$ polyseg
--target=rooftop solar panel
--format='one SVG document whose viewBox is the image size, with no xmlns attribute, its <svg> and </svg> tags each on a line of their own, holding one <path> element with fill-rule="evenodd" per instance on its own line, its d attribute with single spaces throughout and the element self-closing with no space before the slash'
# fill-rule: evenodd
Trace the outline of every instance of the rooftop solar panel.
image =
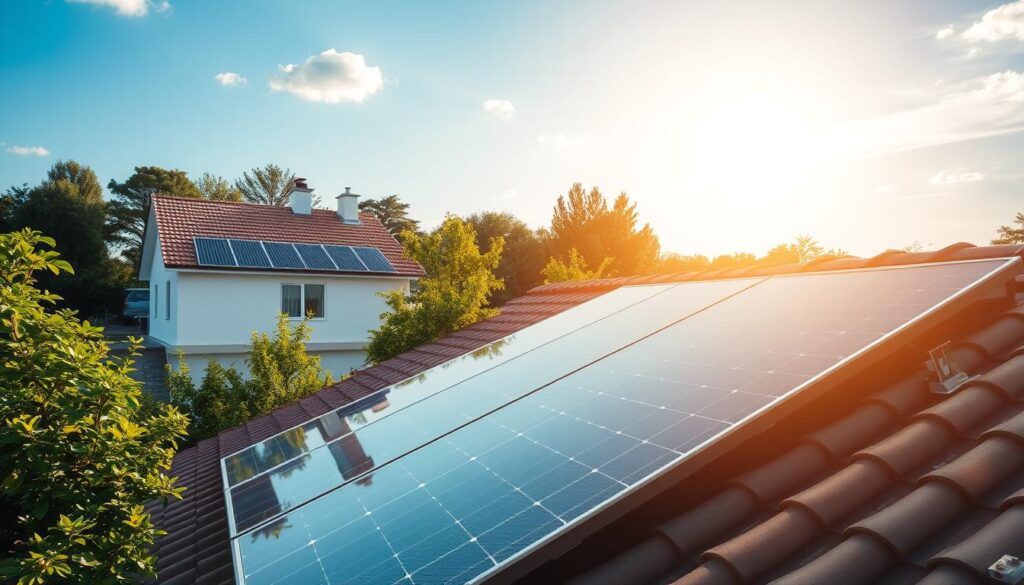
<svg viewBox="0 0 1024 585">
<path fill-rule="evenodd" d="M 394 272 L 395 270 L 391 263 L 387 259 L 378 249 L 365 247 L 353 247 L 353 249 L 366 266 L 369 271 L 376 272 Z"/>
<path fill-rule="evenodd" d="M 777 277 L 754 282 L 642 337 L 545 384 L 526 374 L 552 365 L 523 353 L 524 376 L 476 387 L 477 398 L 445 405 L 463 424 L 409 450 L 392 450 L 387 440 L 412 434 L 430 419 L 400 421 L 396 415 L 380 420 L 377 434 L 346 431 L 356 417 L 342 413 L 318 420 L 322 430 L 342 438 L 285 463 L 294 475 L 304 468 L 316 473 L 339 474 L 345 481 L 295 509 L 286 509 L 294 488 L 286 475 L 259 474 L 249 481 L 251 493 L 283 510 L 234 540 L 237 572 L 246 585 L 299 582 L 339 583 L 353 580 L 414 583 L 468 581 L 493 575 L 662 474 L 675 469 L 714 444 L 733 440 L 753 419 L 784 410 L 782 406 L 845 369 L 852 369 L 853 360 L 898 339 L 923 317 L 962 300 L 968 290 L 1019 267 L 1019 260 L 976 262 Z M 630 306 L 633 312 L 666 297 L 664 292 Z M 330 456 L 332 471 L 310 456 L 318 451 Z M 419 404 L 441 401 L 449 390 L 426 397 Z M 478 398 L 495 406 L 483 413 L 476 410 Z M 239 502 L 232 500 L 236 522 Z M 306 473 L 296 485 L 313 477 Z M 684 290 L 690 283 L 668 289 Z"/>
<path fill-rule="evenodd" d="M 260 241 L 244 240 L 230 240 L 229 242 L 240 267 L 267 268 L 272 266 L 268 257 Z"/>
<path fill-rule="evenodd" d="M 293 245 L 289 243 L 263 242 L 264 247 L 274 268 L 293 268 L 302 269 L 306 268 Z"/>
<path fill-rule="evenodd" d="M 197 237 L 194 240 L 198 263 L 204 266 L 237 266 L 229 246 L 227 240 L 218 238 L 203 238 Z"/>
<path fill-rule="evenodd" d="M 327 254 L 322 246 L 318 244 L 304 244 L 296 243 L 294 246 L 304 262 L 307 268 L 321 270 L 336 270 L 336 267 Z"/>
<path fill-rule="evenodd" d="M 346 271 L 366 271 L 367 269 L 363 262 L 359 258 L 351 247 L 347 246 L 325 245 L 324 248 L 338 267 L 339 270 Z"/>
</svg>

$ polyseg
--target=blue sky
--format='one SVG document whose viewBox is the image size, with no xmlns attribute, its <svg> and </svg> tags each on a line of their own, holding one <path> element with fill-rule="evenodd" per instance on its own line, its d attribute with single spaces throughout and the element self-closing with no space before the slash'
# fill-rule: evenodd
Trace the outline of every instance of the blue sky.
<svg viewBox="0 0 1024 585">
<path fill-rule="evenodd" d="M 669 252 L 716 254 L 742 250 L 758 253 L 801 232 L 862 255 L 917 242 L 931 248 L 962 240 L 984 243 L 1024 205 L 1024 74 L 1024 0 L 1013 3 L 936 0 L 916 2 L 652 2 L 366 3 L 262 1 L 28 0 L 0 5 L 0 185 L 37 183 L 55 159 L 73 158 L 92 166 L 103 181 L 127 178 L 135 165 L 157 165 L 234 178 L 252 167 L 271 161 L 292 168 L 328 201 L 346 186 L 368 197 L 399 193 L 428 227 L 448 213 L 511 210 L 535 227 L 547 223 L 554 199 L 574 181 L 632 195 Z M 232 73 L 244 78 L 247 82 L 224 85 L 215 76 Z"/>
</svg>

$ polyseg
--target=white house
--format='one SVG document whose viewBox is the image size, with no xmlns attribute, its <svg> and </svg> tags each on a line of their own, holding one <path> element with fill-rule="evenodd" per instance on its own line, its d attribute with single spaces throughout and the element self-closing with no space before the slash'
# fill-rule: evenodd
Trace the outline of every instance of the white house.
<svg viewBox="0 0 1024 585">
<path fill-rule="evenodd" d="M 312 190 L 299 178 L 291 189 L 289 207 L 282 207 L 154 195 L 145 230 L 139 279 L 151 283 L 149 337 L 167 347 L 169 361 L 182 351 L 195 379 L 200 378 L 210 357 L 246 372 L 247 349 L 252 331 L 271 332 L 281 312 L 296 320 L 312 313 L 312 337 L 306 349 L 321 356 L 323 365 L 337 377 L 363 365 L 369 329 L 377 328 L 386 306 L 379 292 L 407 287 L 424 272 L 417 263 L 404 256 L 402 247 L 372 214 L 358 212 L 358 196 L 347 189 L 338 198 L 337 212 L 312 208 Z"/>
</svg>

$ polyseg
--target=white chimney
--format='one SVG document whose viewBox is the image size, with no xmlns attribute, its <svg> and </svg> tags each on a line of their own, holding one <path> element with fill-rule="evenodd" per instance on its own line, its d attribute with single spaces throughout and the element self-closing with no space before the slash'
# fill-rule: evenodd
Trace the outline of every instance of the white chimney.
<svg viewBox="0 0 1024 585">
<path fill-rule="evenodd" d="M 358 201 L 359 195 L 351 192 L 349 187 L 345 187 L 345 192 L 337 196 L 337 214 L 344 223 L 356 224 L 360 223 L 358 212 Z"/>
<path fill-rule="evenodd" d="M 307 187 L 306 183 L 306 179 L 296 177 L 293 181 L 289 194 L 289 206 L 292 210 L 294 214 L 310 215 L 312 211 L 312 193 L 313 189 Z"/>
</svg>

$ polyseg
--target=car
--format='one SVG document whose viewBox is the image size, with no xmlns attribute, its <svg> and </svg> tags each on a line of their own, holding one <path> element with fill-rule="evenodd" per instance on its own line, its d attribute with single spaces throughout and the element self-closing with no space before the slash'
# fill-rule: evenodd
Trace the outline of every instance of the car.
<svg viewBox="0 0 1024 585">
<path fill-rule="evenodd" d="M 150 293 L 149 289 L 143 288 L 128 288 L 126 292 L 122 315 L 126 320 L 135 319 L 144 319 L 148 317 L 150 309 Z"/>
</svg>

